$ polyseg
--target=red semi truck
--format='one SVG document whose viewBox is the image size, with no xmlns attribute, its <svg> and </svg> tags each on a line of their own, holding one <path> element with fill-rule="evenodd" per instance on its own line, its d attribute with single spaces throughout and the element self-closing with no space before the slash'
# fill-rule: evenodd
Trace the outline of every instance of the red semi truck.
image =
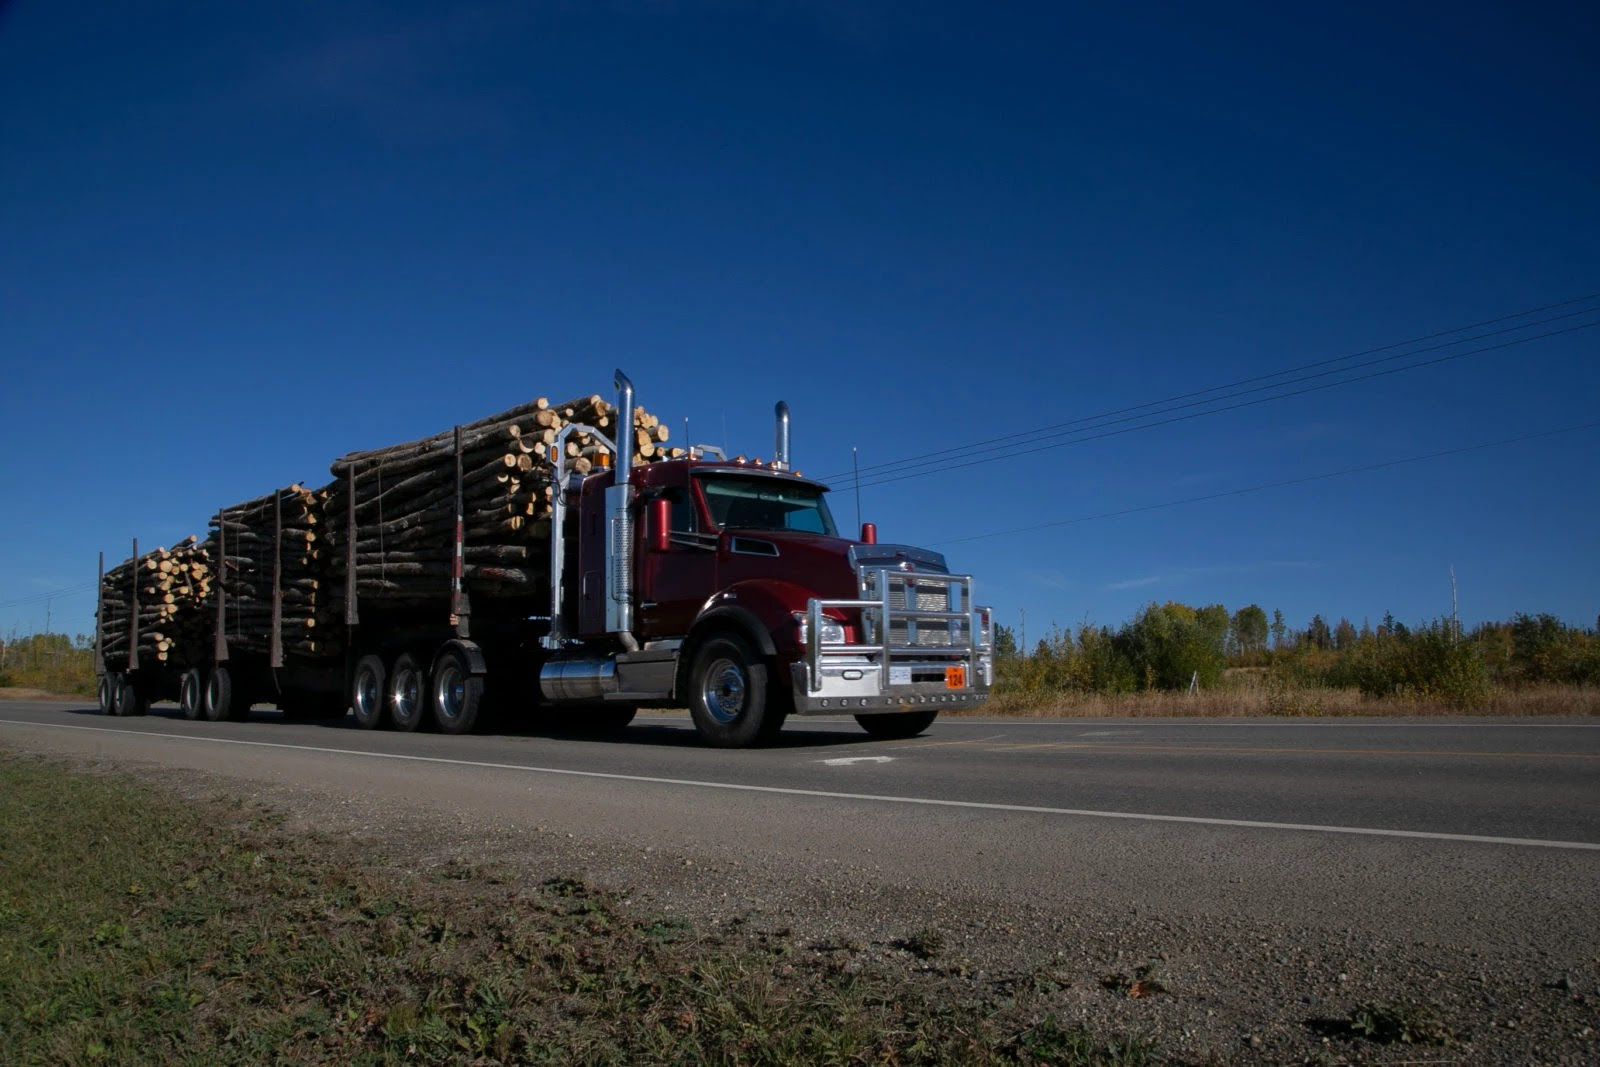
<svg viewBox="0 0 1600 1067">
<path fill-rule="evenodd" d="M 878 543 L 871 523 L 855 539 L 841 533 L 827 505 L 827 487 L 791 469 L 788 407 L 778 404 L 775 457 L 769 462 L 729 459 L 713 447 L 694 447 L 682 458 L 637 464 L 598 428 L 570 424 L 550 451 L 553 488 L 548 561 L 539 589 L 525 597 L 483 599 L 464 615 L 458 568 L 456 598 L 431 610 L 381 610 L 351 602 L 337 657 L 284 657 L 273 642 L 232 649 L 219 620 L 215 645 L 202 661 L 178 670 L 103 658 L 101 702 L 108 713 L 138 713 L 150 700 L 173 694 L 192 718 L 237 718 L 256 697 L 336 715 L 351 710 L 360 726 L 410 730 L 427 723 L 454 734 L 477 727 L 488 700 L 509 714 L 536 708 L 569 709 L 575 721 L 610 727 L 626 725 L 641 707 L 688 707 L 698 733 L 711 745 L 740 748 L 772 739 L 789 715 L 852 715 L 873 737 L 904 738 L 923 732 L 941 710 L 978 706 L 993 680 L 991 611 L 974 603 L 972 577 L 950 573 L 941 554 L 909 546 Z M 626 375 L 616 372 L 619 437 L 633 424 L 634 390 Z M 574 464 L 563 444 L 580 433 L 600 462 Z"/>
</svg>

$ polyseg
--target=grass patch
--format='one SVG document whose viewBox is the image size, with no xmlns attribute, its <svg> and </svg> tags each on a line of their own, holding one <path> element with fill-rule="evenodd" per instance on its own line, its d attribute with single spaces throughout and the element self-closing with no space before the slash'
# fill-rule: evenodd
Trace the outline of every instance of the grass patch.
<svg viewBox="0 0 1600 1067">
<path fill-rule="evenodd" d="M 180 800 L 130 779 L 74 773 L 53 765 L 0 755 L 0 1061 L 8 1064 L 189 1063 L 678 1063 L 1111 1064 L 1152 1062 L 1156 1053 L 1145 1043 L 1058 1026 L 1042 1004 L 1016 998 L 957 1003 L 902 976 L 839 967 L 797 949 L 787 937 L 742 938 L 658 917 L 635 916 L 613 896 L 571 877 L 515 879 L 458 859 L 428 871 L 406 871 L 339 839 L 288 832 L 273 814 L 240 802 Z"/>
</svg>

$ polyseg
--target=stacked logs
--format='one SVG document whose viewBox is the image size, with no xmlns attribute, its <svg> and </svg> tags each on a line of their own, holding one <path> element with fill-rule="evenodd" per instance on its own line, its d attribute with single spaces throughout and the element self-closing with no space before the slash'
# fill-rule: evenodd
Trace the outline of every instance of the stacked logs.
<svg viewBox="0 0 1600 1067">
<path fill-rule="evenodd" d="M 214 581 L 214 569 L 209 543 L 200 543 L 192 536 L 172 548 L 160 548 L 128 560 L 106 572 L 102 579 L 99 629 L 103 657 L 125 663 L 130 656 L 131 614 L 136 599 L 138 608 L 138 651 L 140 659 L 177 667 L 200 663 L 208 646 L 205 642 L 210 631 L 209 605 Z"/>
<path fill-rule="evenodd" d="M 348 576 L 349 546 L 353 529 L 356 596 L 392 603 L 445 604 L 452 589 L 457 486 L 457 431 L 453 429 L 418 441 L 344 456 L 331 465 L 336 481 L 329 486 L 319 546 L 339 600 L 343 598 Z M 535 596 L 544 592 L 553 487 L 553 453 L 562 429 L 578 423 L 616 440 L 616 408 L 597 395 L 552 405 L 545 397 L 459 428 L 464 586 L 477 596 Z M 663 448 L 668 429 L 648 413 L 636 407 L 632 426 L 619 436 L 638 464 L 682 454 Z M 568 470 L 589 473 L 603 448 L 588 431 L 574 431 L 564 441 Z"/>
<path fill-rule="evenodd" d="M 297 484 L 221 511 L 213 519 L 211 541 L 219 557 L 223 593 L 223 631 L 231 647 L 270 653 L 274 631 L 279 635 L 280 652 L 330 656 L 343 650 L 336 608 L 327 594 L 321 531 L 327 491 L 311 491 Z"/>
</svg>

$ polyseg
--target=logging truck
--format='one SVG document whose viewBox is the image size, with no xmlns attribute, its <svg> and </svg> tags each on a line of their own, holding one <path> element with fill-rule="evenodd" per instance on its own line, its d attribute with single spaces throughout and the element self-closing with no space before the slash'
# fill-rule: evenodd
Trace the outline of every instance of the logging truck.
<svg viewBox="0 0 1600 1067">
<path fill-rule="evenodd" d="M 107 572 L 102 555 L 95 652 L 102 712 L 142 715 L 153 700 L 175 700 L 188 719 L 242 719 L 258 703 L 272 703 L 293 717 L 353 717 L 359 727 L 465 733 L 500 715 L 559 714 L 569 725 L 606 730 L 625 727 L 641 708 L 688 708 L 696 730 L 712 746 L 741 747 L 769 741 L 790 715 L 850 715 L 873 737 L 904 738 L 923 732 L 941 710 L 974 707 L 985 699 L 993 677 L 990 610 L 975 603 L 971 576 L 950 573 L 942 554 L 905 545 L 880 543 L 870 522 L 853 538 L 838 530 L 823 485 L 792 469 L 788 406 L 777 404 L 774 458 L 749 460 L 706 445 L 666 450 L 666 428 L 637 406 L 628 376 L 617 371 L 615 405 L 594 396 L 554 407 L 543 400 L 409 444 L 341 456 L 322 490 L 294 486 L 216 513 L 208 539 L 140 555 Z"/>
</svg>

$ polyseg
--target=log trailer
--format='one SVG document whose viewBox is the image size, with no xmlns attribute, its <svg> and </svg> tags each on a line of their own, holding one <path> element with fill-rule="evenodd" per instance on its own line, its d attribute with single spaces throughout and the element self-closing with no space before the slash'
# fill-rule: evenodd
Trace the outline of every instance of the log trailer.
<svg viewBox="0 0 1600 1067">
<path fill-rule="evenodd" d="M 906 738 L 924 731 L 942 709 L 973 708 L 986 698 L 993 675 L 991 611 L 975 603 L 971 576 L 950 573 L 942 554 L 910 546 L 878 543 L 871 522 L 854 539 L 841 534 L 827 505 L 826 486 L 791 469 L 788 406 L 777 404 L 774 459 L 747 460 L 704 445 L 663 461 L 641 462 L 628 438 L 637 422 L 633 386 L 619 369 L 614 378 L 619 397 L 605 428 L 572 420 L 555 433 L 539 473 L 548 486 L 548 535 L 515 567 L 462 563 L 495 546 L 473 546 L 467 535 L 463 431 L 459 426 L 438 451 L 445 484 L 438 493 L 455 522 L 428 545 L 450 562 L 369 564 L 356 551 L 373 539 L 360 509 L 386 491 L 357 453 L 333 464 L 336 481 L 319 495 L 298 489 L 262 499 L 255 524 L 218 518 L 210 541 L 189 552 L 209 554 L 217 578 L 186 585 L 211 631 L 200 650 L 155 660 L 139 604 L 140 554 L 102 579 L 95 648 L 101 707 L 107 714 L 142 714 L 153 699 L 176 699 L 187 718 L 242 719 L 253 703 L 275 703 L 290 715 L 353 716 L 361 727 L 465 733 L 484 724 L 488 712 L 560 711 L 570 723 L 615 730 L 631 721 L 639 708 L 688 707 L 696 730 L 712 746 L 743 747 L 770 741 L 789 715 L 851 715 L 874 738 Z M 289 577 L 285 536 L 303 551 L 308 528 L 285 519 L 285 501 L 321 501 L 298 512 L 328 543 L 319 578 Z M 284 631 L 292 606 L 320 588 L 342 617 L 314 643 Z M 246 602 L 234 573 L 255 573 L 262 595 Z M 441 575 L 424 597 L 406 574 Z M 390 471 L 390 495 L 419 461 Z"/>
</svg>

